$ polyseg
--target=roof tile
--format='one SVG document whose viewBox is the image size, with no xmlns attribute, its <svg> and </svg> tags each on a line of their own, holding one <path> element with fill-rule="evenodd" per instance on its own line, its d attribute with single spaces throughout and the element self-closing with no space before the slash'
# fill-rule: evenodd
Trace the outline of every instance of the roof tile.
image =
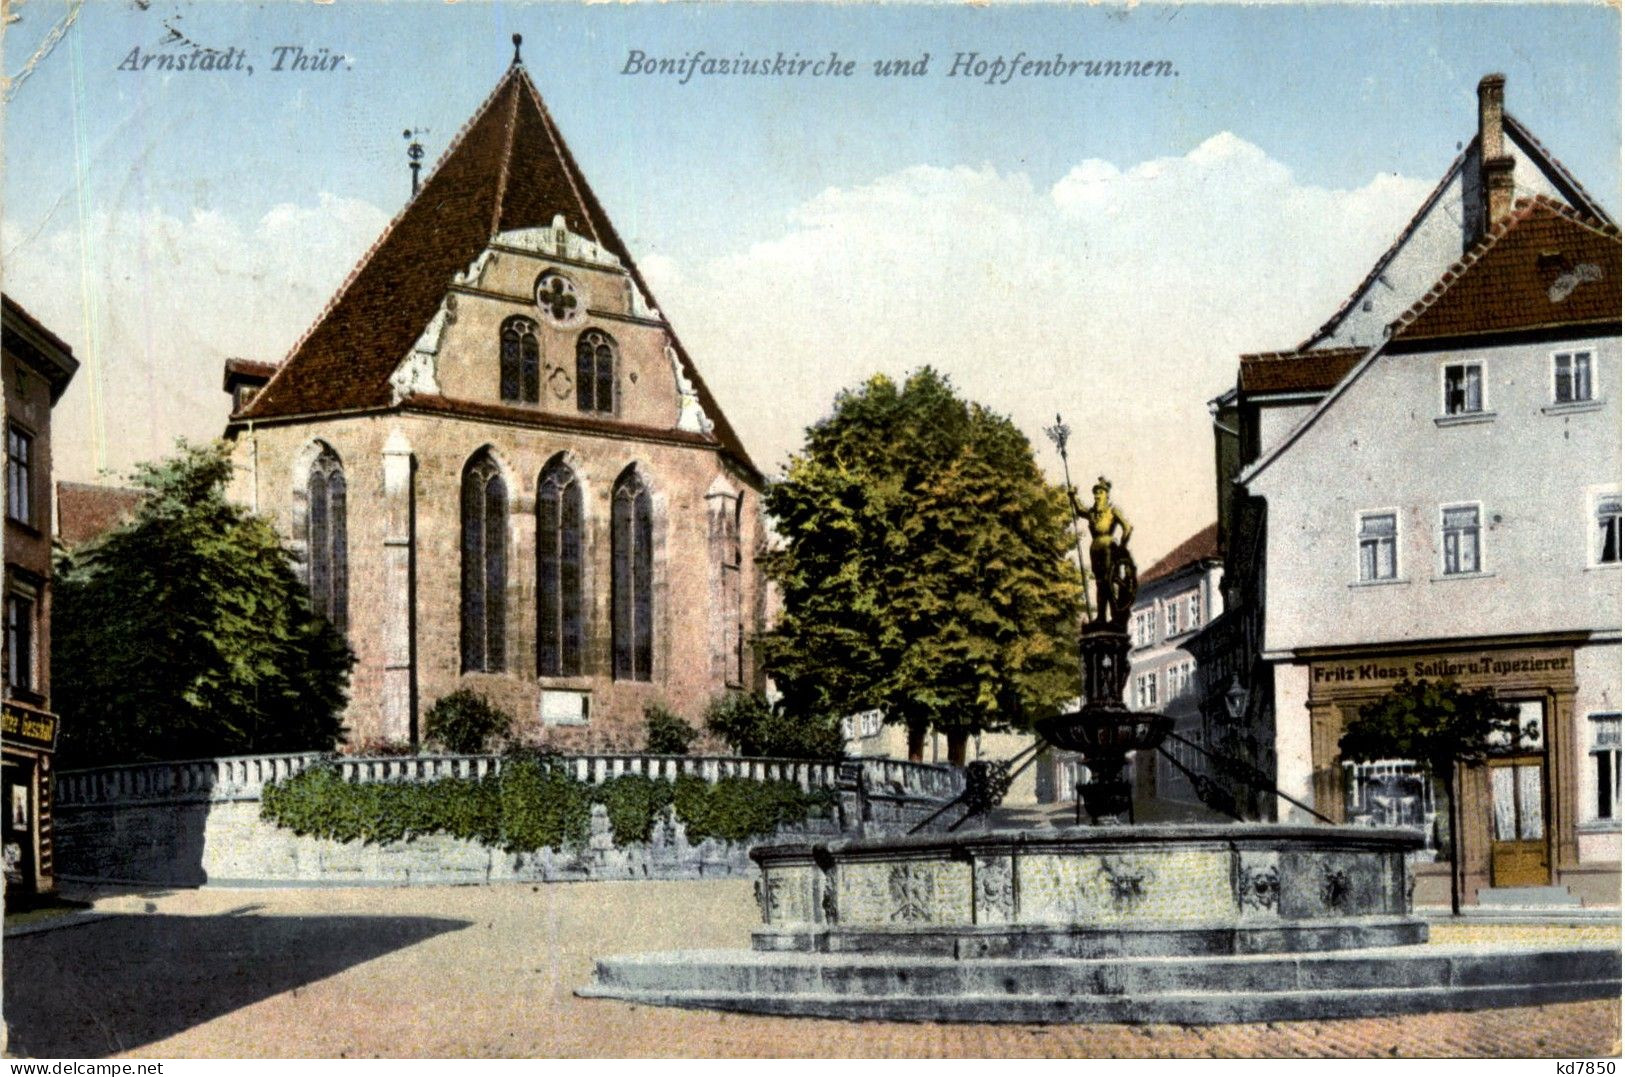
<svg viewBox="0 0 1625 1077">
<path fill-rule="evenodd" d="M 1400 340 L 1434 339 L 1566 326 L 1619 323 L 1621 316 L 1621 242 L 1618 227 L 1590 218 L 1556 200 L 1538 196 L 1518 200 L 1512 213 L 1394 323 L 1392 336 Z"/>
</svg>

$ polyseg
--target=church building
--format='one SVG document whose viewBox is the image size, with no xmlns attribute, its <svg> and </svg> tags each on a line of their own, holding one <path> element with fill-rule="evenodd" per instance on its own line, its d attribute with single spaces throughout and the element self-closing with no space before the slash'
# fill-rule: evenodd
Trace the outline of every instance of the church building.
<svg viewBox="0 0 1625 1077">
<path fill-rule="evenodd" d="M 357 658 L 346 720 L 350 750 L 421 742 L 423 716 L 436 700 L 461 687 L 484 694 L 515 717 L 518 738 L 570 751 L 640 748 L 645 706 L 658 703 L 697 725 L 711 699 L 761 683 L 749 643 L 763 616 L 762 583 L 753 556 L 764 538 L 758 505 L 762 479 L 647 287 L 516 54 L 514 63 L 309 330 L 277 365 L 230 359 L 224 378 L 233 406 L 226 431 L 239 469 L 232 496 L 278 525 L 306 574 L 316 606 L 346 635 Z"/>
</svg>

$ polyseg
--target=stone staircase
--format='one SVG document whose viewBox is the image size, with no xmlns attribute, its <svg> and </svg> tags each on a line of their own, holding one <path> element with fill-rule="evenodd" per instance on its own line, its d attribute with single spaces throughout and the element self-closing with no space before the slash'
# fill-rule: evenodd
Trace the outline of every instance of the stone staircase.
<svg viewBox="0 0 1625 1077">
<path fill-rule="evenodd" d="M 1477 892 L 1478 905 L 1521 909 L 1563 907 L 1581 907 L 1583 903 L 1579 897 L 1572 894 L 1567 886 L 1528 886 L 1524 887 L 1480 887 Z"/>
<path fill-rule="evenodd" d="M 883 954 L 768 953 L 752 951 L 702 951 L 611 957 L 598 961 L 594 982 L 577 994 L 648 1004 L 849 1019 L 1005 1022 L 1164 1023 L 1201 1024 L 1366 1016 L 1541 1004 L 1620 995 L 1620 948 L 1604 944 L 1536 950 L 1502 945 L 1388 947 L 1318 953 L 1100 959 L 961 959 Z"/>
</svg>

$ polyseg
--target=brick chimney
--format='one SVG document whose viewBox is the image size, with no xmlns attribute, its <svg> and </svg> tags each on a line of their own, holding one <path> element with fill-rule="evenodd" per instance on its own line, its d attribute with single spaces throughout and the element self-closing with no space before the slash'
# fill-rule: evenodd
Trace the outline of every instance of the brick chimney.
<svg viewBox="0 0 1625 1077">
<path fill-rule="evenodd" d="M 1503 124 L 1505 75 L 1497 73 L 1487 75 L 1478 83 L 1480 168 L 1483 197 L 1483 219 L 1486 232 L 1505 219 L 1511 210 L 1514 190 L 1513 174 L 1514 160 L 1506 151 Z"/>
</svg>

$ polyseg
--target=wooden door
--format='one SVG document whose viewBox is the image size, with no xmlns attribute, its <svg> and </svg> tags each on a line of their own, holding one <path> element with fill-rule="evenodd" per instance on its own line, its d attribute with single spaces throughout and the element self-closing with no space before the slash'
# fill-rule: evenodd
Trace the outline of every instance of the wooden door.
<svg viewBox="0 0 1625 1077">
<path fill-rule="evenodd" d="M 1490 759 L 1491 845 L 1491 884 L 1498 887 L 1549 885 L 1551 880 L 1547 836 L 1545 758 L 1540 755 L 1517 755 Z"/>
</svg>

